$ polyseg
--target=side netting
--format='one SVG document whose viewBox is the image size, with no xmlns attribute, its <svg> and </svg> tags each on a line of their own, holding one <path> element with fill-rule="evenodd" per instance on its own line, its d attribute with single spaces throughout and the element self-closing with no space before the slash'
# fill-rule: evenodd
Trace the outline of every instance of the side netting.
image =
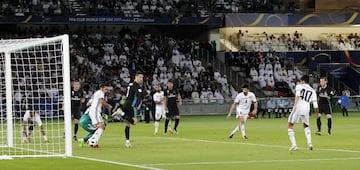
<svg viewBox="0 0 360 170">
<path fill-rule="evenodd" d="M 69 41 L 67 35 L 50 38 L 10 40 L 0 40 L 0 92 L 1 96 L 0 105 L 0 159 L 4 159 L 20 157 L 37 157 L 68 156 L 72 156 L 71 135 L 70 93 L 69 54 Z M 64 102 L 64 110 L 61 109 Z"/>
</svg>

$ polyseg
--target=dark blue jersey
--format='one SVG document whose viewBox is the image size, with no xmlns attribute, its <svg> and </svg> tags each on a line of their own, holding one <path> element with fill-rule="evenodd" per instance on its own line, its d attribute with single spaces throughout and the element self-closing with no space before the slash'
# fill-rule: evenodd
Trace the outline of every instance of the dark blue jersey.
<svg viewBox="0 0 360 170">
<path fill-rule="evenodd" d="M 80 109 L 82 105 L 81 104 L 81 99 L 84 98 L 84 94 L 82 90 L 74 91 L 72 88 L 71 95 L 71 105 L 72 109 Z"/>
<path fill-rule="evenodd" d="M 166 97 L 167 105 L 169 108 L 173 107 L 177 107 L 177 102 L 179 93 L 177 89 L 171 89 L 173 90 L 166 89 L 164 92 L 164 97 Z"/>
<path fill-rule="evenodd" d="M 127 88 L 126 100 L 124 106 L 125 107 L 129 108 L 130 107 L 138 107 L 138 106 L 141 102 L 146 94 L 146 93 L 142 88 L 140 85 L 135 82 L 132 82 L 131 84 L 130 82 Z"/>
</svg>

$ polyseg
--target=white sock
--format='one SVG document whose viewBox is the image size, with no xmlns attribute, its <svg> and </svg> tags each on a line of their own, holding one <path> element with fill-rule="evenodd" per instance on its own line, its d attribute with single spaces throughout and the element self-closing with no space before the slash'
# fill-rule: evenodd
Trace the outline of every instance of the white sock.
<svg viewBox="0 0 360 170">
<path fill-rule="evenodd" d="M 155 133 L 159 132 L 158 131 L 159 121 L 155 121 L 154 124 L 155 129 Z"/>
<path fill-rule="evenodd" d="M 45 141 L 48 141 L 48 139 L 46 135 L 43 136 L 43 137 Z"/>
<path fill-rule="evenodd" d="M 292 146 L 297 146 L 295 136 L 294 130 L 292 129 L 288 129 L 288 132 L 289 138 L 291 142 Z"/>
<path fill-rule="evenodd" d="M 245 124 L 240 124 L 240 128 L 242 135 L 242 136 L 246 136 L 245 129 Z"/>
<path fill-rule="evenodd" d="M 231 132 L 231 134 L 235 134 L 238 130 L 239 132 L 240 127 L 238 126 L 234 127 L 236 128 Z"/>
<path fill-rule="evenodd" d="M 129 142 L 130 144 L 130 140 L 126 140 L 127 145 Z"/>
<path fill-rule="evenodd" d="M 309 127 L 305 127 L 307 128 L 304 128 L 305 135 L 307 140 L 308 145 L 310 145 L 311 144 L 312 146 L 311 132 Z"/>
<path fill-rule="evenodd" d="M 99 141 L 100 138 L 103 132 L 103 129 L 102 128 L 98 128 L 95 132 L 92 137 L 93 138 L 97 141 Z"/>
</svg>

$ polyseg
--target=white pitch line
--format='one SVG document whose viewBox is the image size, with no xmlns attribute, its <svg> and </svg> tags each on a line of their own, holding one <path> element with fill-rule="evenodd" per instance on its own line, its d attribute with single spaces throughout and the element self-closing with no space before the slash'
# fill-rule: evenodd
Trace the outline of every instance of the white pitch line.
<svg viewBox="0 0 360 170">
<path fill-rule="evenodd" d="M 144 169 L 155 170 L 161 170 L 163 169 L 153 167 L 140 165 L 132 164 L 125 163 L 113 161 L 107 160 L 98 159 L 94 158 L 91 158 L 79 156 L 73 156 L 71 157 L 85 160 L 88 160 L 100 162 L 112 164 L 119 165 L 127 166 L 132 167 Z"/>
<path fill-rule="evenodd" d="M 215 141 L 199 139 L 178 138 L 159 137 L 138 137 L 141 138 L 150 138 L 154 139 L 158 138 L 158 139 L 177 140 L 182 141 L 199 142 L 210 143 L 227 144 L 242 145 L 259 146 L 263 147 L 280 148 L 284 148 L 288 149 L 288 147 L 286 146 L 274 145 L 264 144 L 260 144 L 244 142 L 235 142 L 219 141 Z M 327 149 L 317 148 L 315 146 L 315 150 L 324 151 L 340 152 L 353 153 L 360 153 L 360 151 L 356 150 L 337 149 L 333 149 L 331 148 Z M 301 147 L 300 149 L 302 149 Z"/>
<path fill-rule="evenodd" d="M 351 158 L 333 158 L 315 159 L 305 159 L 287 160 L 258 160 L 240 161 L 236 161 L 218 162 L 197 162 L 179 163 L 166 163 L 148 164 L 145 165 L 149 166 L 168 166 L 187 165 L 213 165 L 232 164 L 236 164 L 255 163 L 272 163 L 291 162 L 298 162 L 317 161 L 330 161 L 349 160 L 360 160 L 360 157 L 353 157 Z"/>
</svg>

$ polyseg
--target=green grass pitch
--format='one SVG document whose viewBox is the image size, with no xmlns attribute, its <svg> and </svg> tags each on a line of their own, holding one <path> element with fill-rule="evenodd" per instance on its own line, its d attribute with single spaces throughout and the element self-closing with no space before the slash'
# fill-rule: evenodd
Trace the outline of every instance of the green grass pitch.
<svg viewBox="0 0 360 170">
<path fill-rule="evenodd" d="M 323 136 L 312 135 L 314 147 L 313 151 L 308 150 L 302 124 L 295 124 L 295 133 L 299 151 L 289 152 L 290 143 L 287 133 L 287 119 L 252 119 L 247 121 L 246 129 L 249 140 L 242 140 L 240 131 L 231 139 L 227 138 L 228 134 L 238 123 L 234 116 L 227 120 L 225 115 L 213 116 L 183 116 L 180 123 L 178 135 L 169 135 L 165 136 L 161 133 L 154 135 L 153 123 L 148 124 L 140 123 L 131 127 L 131 134 L 132 148 L 124 148 L 124 123 L 109 123 L 109 124 L 100 141 L 101 149 L 94 149 L 87 147 L 79 147 L 77 142 L 73 142 L 73 157 L 65 158 L 16 158 L 12 160 L 1 160 L 1 170 L 58 170 L 63 169 L 86 170 L 137 169 L 176 169 L 183 170 L 202 169 L 206 170 L 213 169 L 257 169 L 286 170 L 290 169 L 295 170 L 316 170 L 323 169 L 330 170 L 334 169 L 349 170 L 358 169 L 360 165 L 360 112 L 350 112 L 350 117 L 344 118 L 338 113 L 333 114 L 333 136 L 326 135 L 327 123 L 324 115 L 322 119 Z M 311 129 L 313 135 L 316 129 L 316 119 L 311 117 Z M 161 120 L 159 132 L 163 131 L 164 120 Z M 85 135 L 84 131 L 80 128 L 79 136 Z"/>
</svg>

